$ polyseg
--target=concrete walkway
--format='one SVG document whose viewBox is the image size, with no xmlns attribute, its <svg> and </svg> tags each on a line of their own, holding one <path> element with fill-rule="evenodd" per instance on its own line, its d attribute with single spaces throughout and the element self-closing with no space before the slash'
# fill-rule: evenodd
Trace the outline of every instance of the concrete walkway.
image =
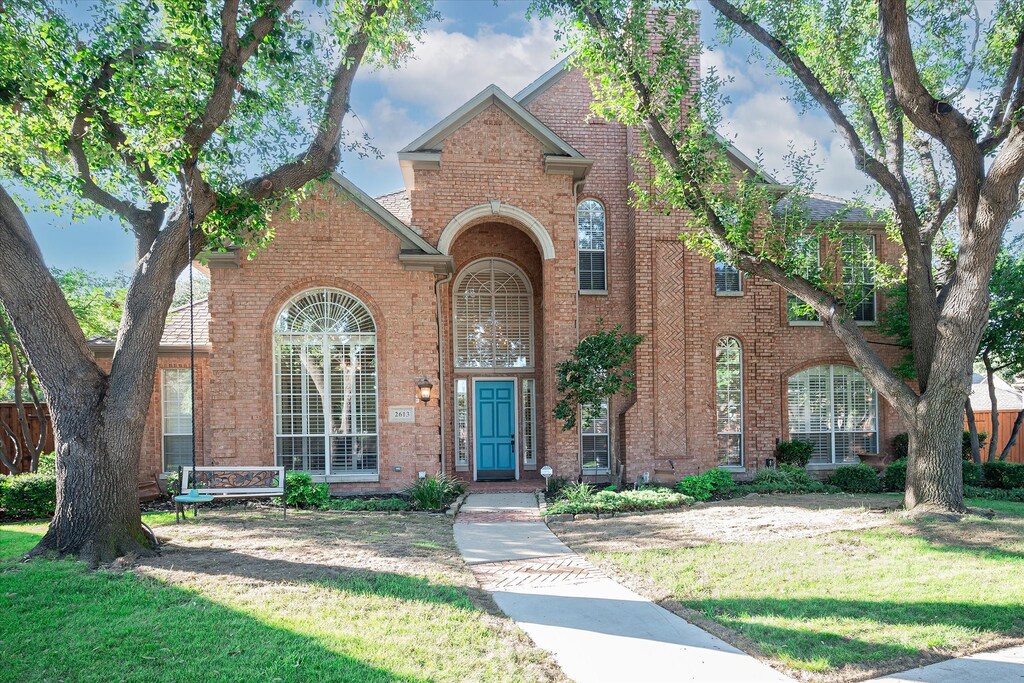
<svg viewBox="0 0 1024 683">
<path fill-rule="evenodd" d="M 550 651 L 563 671 L 578 683 L 688 681 L 705 683 L 722 682 L 768 683 L 792 680 L 716 637 L 621 586 L 559 541 L 540 519 L 534 494 L 515 493 L 499 494 L 471 494 L 457 516 L 454 528 L 455 542 L 483 588 L 491 592 L 498 606 L 508 615 L 542 648 Z"/>
<path fill-rule="evenodd" d="M 961 682 L 994 683 L 1024 683 L 1024 645 L 945 661 L 920 668 L 875 679 L 867 683 L 901 683 L 905 682 L 924 683 L 957 683 Z"/>
</svg>

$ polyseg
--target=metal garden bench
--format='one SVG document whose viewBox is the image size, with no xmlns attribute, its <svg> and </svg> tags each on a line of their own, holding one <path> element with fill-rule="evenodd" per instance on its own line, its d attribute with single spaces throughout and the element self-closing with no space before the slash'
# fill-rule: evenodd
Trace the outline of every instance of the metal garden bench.
<svg viewBox="0 0 1024 683">
<path fill-rule="evenodd" d="M 180 495 L 175 497 L 176 524 L 185 513 L 184 505 L 191 501 L 197 504 L 193 515 L 197 515 L 198 502 L 208 502 L 215 498 L 235 498 L 282 497 L 283 519 L 286 519 L 286 480 L 284 467 L 235 467 L 201 466 L 199 467 L 178 467 Z"/>
</svg>

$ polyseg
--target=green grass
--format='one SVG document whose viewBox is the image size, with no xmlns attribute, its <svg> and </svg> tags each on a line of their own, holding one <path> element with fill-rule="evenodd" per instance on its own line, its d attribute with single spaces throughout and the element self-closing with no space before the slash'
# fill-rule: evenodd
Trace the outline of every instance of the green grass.
<svg viewBox="0 0 1024 683">
<path fill-rule="evenodd" d="M 603 555 L 625 572 L 642 575 L 669 591 L 681 604 L 747 638 L 769 658 L 794 669 L 829 675 L 845 666 L 884 667 L 884 661 L 962 651 L 1009 638 L 1024 638 L 1024 535 L 1024 505 L 994 501 L 968 501 L 971 506 L 993 508 L 1002 515 L 991 521 L 972 516 L 961 522 L 918 521 L 867 530 L 837 532 L 818 537 L 739 544 L 716 544 Z"/>
<path fill-rule="evenodd" d="M 89 570 L 79 562 L 46 560 L 19 561 L 45 531 L 45 523 L 0 525 L 0 647 L 4 653 L 0 681 L 311 681 L 528 681 L 551 669 L 542 655 L 531 649 L 518 632 L 482 611 L 470 598 L 464 585 L 452 585 L 443 574 L 417 576 L 395 573 L 376 567 L 325 567 L 323 573 L 311 575 L 309 565 L 295 564 L 295 580 L 278 580 L 258 572 L 287 569 L 292 559 L 268 559 L 266 554 L 244 567 L 247 549 L 224 551 L 223 567 L 201 566 L 187 579 L 166 582 L 137 571 Z M 298 531 L 289 538 L 275 520 L 245 521 L 246 535 L 258 524 L 266 524 L 268 542 L 295 543 Z M 344 534 L 360 521 L 347 516 L 334 530 L 324 529 L 337 515 L 326 514 L 314 520 L 319 533 Z M 189 552 L 181 551 L 169 573 L 188 570 Z M 150 525 L 167 522 L 163 515 L 148 515 Z M 228 514 L 218 510 L 219 518 L 206 524 L 219 524 Z M 436 556 L 446 558 L 451 550 L 443 546 Z M 176 533 L 167 527 L 158 534 Z M 199 534 L 204 526 L 191 526 Z"/>
</svg>

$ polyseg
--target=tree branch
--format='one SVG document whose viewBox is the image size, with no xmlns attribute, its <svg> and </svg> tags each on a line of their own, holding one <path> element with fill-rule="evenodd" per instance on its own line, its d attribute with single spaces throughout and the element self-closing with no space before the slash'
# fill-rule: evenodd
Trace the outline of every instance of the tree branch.
<svg viewBox="0 0 1024 683">
<path fill-rule="evenodd" d="M 1001 90 L 993 107 L 988 124 L 988 135 L 979 143 L 986 154 L 999 146 L 1008 134 L 1014 119 L 1014 115 L 1021 116 L 1020 110 L 1024 102 L 1024 26 L 1017 37 L 1011 58 Z"/>
</svg>

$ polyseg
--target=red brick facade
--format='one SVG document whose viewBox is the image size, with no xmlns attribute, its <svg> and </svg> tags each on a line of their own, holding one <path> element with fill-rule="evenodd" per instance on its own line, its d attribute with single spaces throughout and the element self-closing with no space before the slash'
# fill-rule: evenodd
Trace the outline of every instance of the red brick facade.
<svg viewBox="0 0 1024 683">
<path fill-rule="evenodd" d="M 551 416 L 556 395 L 554 366 L 602 320 L 645 335 L 636 357 L 636 391 L 611 400 L 612 476 L 632 481 L 644 475 L 663 482 L 716 466 L 715 343 L 723 334 L 739 339 L 743 354 L 745 469 L 749 475 L 773 456 L 777 440 L 787 438 L 786 411 L 787 378 L 810 365 L 850 362 L 838 340 L 823 327 L 792 326 L 786 321 L 785 293 L 758 278 L 744 280 L 741 296 L 715 296 L 712 264 L 679 242 L 686 218 L 639 211 L 630 205 L 628 187 L 636 174 L 628 160 L 638 145 L 637 135 L 619 124 L 596 120 L 589 114 L 590 90 L 580 73 L 556 74 L 514 102 L 502 93 L 489 95 L 444 130 L 439 127 L 429 146 L 404 150 L 402 162 L 408 188 L 403 222 L 351 194 L 324 191 L 304 203 L 301 220 L 275 220 L 276 237 L 266 250 L 211 269 L 209 345 L 199 364 L 200 453 L 204 464 L 271 464 L 275 462 L 274 323 L 294 295 L 318 286 L 341 289 L 361 301 L 373 315 L 377 336 L 377 408 L 379 472 L 375 477 L 329 477 L 335 492 L 401 489 L 420 472 L 448 471 L 472 479 L 476 468 L 455 466 L 455 380 L 501 376 L 536 380 L 536 467 L 527 469 L 517 453 L 520 477 L 537 477 L 532 470 L 549 464 L 558 476 L 574 479 L 581 475 L 579 434 L 565 431 Z M 534 368 L 456 369 L 453 346 L 453 285 L 467 266 L 486 257 L 499 257 L 519 267 L 533 289 Z M 578 294 L 576 204 L 587 198 L 601 201 L 606 211 L 607 294 Z M 142 476 L 161 467 L 159 380 L 146 434 Z M 883 401 L 878 439 L 882 452 L 901 426 Z M 389 408 L 414 405 L 415 422 L 389 422 Z M 435 386 L 429 405 L 416 400 L 416 384 L 424 376 Z M 878 233 L 879 257 L 897 262 L 899 249 Z M 187 356 L 164 355 L 160 367 L 180 366 Z"/>
</svg>

